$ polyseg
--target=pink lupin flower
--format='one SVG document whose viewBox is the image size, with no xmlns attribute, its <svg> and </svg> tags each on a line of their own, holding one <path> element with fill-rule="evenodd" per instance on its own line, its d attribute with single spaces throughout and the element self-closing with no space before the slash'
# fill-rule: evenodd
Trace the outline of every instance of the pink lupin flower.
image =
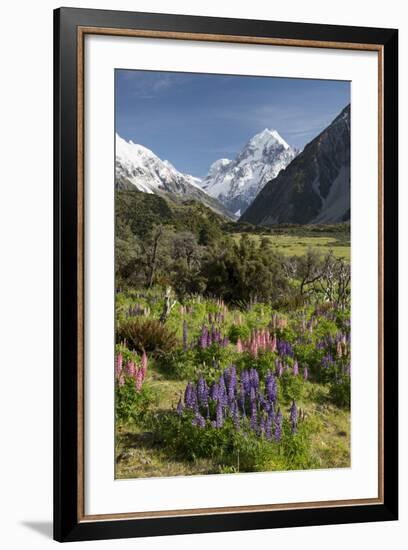
<svg viewBox="0 0 408 550">
<path fill-rule="evenodd" d="M 308 378 L 308 370 L 306 366 L 304 367 L 303 376 L 304 380 L 307 380 Z"/>
<path fill-rule="evenodd" d="M 299 374 L 299 368 L 298 363 L 299 362 L 295 361 L 293 367 L 293 375 L 296 376 Z"/>
<path fill-rule="evenodd" d="M 119 375 L 118 382 L 119 386 L 123 386 L 125 383 L 125 378 L 123 374 L 123 372 Z"/>
<path fill-rule="evenodd" d="M 241 341 L 239 337 L 236 344 L 237 350 L 237 352 L 242 353 L 243 351 L 243 346 Z"/>
<path fill-rule="evenodd" d="M 148 359 L 145 351 L 144 350 L 141 360 L 141 365 L 142 379 L 144 379 L 147 371 Z"/>
<path fill-rule="evenodd" d="M 136 369 L 135 364 L 133 361 L 128 361 L 126 365 L 126 374 L 129 376 L 133 377 Z"/>
<path fill-rule="evenodd" d="M 117 378 L 119 379 L 120 376 L 122 372 L 123 357 L 121 352 L 118 353 L 115 372 Z"/>
<path fill-rule="evenodd" d="M 134 378 L 135 380 L 135 389 L 138 393 L 140 391 L 142 386 L 143 380 L 143 376 L 142 369 L 137 367 Z"/>
</svg>

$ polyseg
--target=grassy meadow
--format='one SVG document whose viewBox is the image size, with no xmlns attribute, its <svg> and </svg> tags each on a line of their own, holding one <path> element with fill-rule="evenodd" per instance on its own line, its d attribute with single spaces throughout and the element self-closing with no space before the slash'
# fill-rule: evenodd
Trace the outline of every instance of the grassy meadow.
<svg viewBox="0 0 408 550">
<path fill-rule="evenodd" d="M 319 235 L 311 235 L 305 236 L 289 234 L 263 235 L 255 234 L 248 237 L 257 241 L 263 238 L 268 239 L 273 250 L 286 256 L 303 256 L 310 248 L 318 250 L 326 255 L 331 249 L 336 257 L 343 258 L 350 261 L 350 245 L 340 237 L 327 234 L 323 236 Z M 233 236 L 237 243 L 241 239 L 242 233 L 235 233 Z"/>
<path fill-rule="evenodd" d="M 234 227 L 198 205 L 168 206 L 168 218 L 162 215 L 149 226 L 135 225 L 127 205 L 135 198 L 127 192 L 117 203 L 118 213 L 116 251 L 116 341 L 115 364 L 116 418 L 116 478 L 126 478 L 348 467 L 350 463 L 350 331 L 349 227 L 278 227 L 273 230 Z M 137 199 L 154 205 L 153 214 L 165 211 L 158 196 Z"/>
</svg>

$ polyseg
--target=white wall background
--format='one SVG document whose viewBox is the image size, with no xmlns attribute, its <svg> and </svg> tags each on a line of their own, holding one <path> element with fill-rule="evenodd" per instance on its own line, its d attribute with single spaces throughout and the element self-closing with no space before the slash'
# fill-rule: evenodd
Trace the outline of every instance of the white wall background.
<svg viewBox="0 0 408 550">
<path fill-rule="evenodd" d="M 0 109 L 1 192 L 0 209 L 1 236 L 0 303 L 0 355 L 1 372 L 0 395 L 0 545 L 8 550 L 20 548 L 41 549 L 51 547 L 52 495 L 52 10 L 60 4 L 51 0 L 36 2 L 21 1 L 2 6 Z M 402 160 L 408 147 L 406 126 L 408 122 L 408 21 L 403 0 L 375 0 L 360 2 L 345 0 L 335 3 L 324 0 L 292 0 L 288 3 L 236 0 L 232 1 L 206 0 L 193 3 L 187 0 L 89 1 L 65 2 L 65 6 L 162 12 L 350 25 L 396 27 L 400 29 L 400 153 Z M 389 547 L 400 549 L 406 548 L 408 536 L 407 440 L 408 404 L 405 391 L 401 391 L 400 424 L 401 471 L 400 476 L 400 521 L 391 523 L 303 528 L 100 542 L 77 543 L 76 548 L 105 548 L 137 546 L 144 549 L 185 549 L 230 546 L 238 549 L 258 546 L 293 549 L 341 549 L 363 545 L 373 550 Z M 407 233 L 408 217 L 407 164 L 400 162 L 400 247 L 401 259 L 400 282 L 408 279 Z M 400 388 L 406 388 L 408 383 L 405 347 L 401 345 Z M 405 341 L 408 330 L 407 314 L 400 316 L 400 339 Z M 400 285 L 402 311 L 408 307 L 406 285 Z"/>
</svg>

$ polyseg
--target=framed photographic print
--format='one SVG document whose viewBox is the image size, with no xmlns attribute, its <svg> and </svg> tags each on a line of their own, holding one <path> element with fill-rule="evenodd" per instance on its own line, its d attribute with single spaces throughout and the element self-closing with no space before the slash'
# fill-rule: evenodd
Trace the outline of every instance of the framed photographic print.
<svg viewBox="0 0 408 550">
<path fill-rule="evenodd" d="M 56 541 L 66 541 L 391 520 L 397 519 L 397 30 L 63 8 L 55 11 L 55 159 L 55 417 L 54 520 Z"/>
</svg>

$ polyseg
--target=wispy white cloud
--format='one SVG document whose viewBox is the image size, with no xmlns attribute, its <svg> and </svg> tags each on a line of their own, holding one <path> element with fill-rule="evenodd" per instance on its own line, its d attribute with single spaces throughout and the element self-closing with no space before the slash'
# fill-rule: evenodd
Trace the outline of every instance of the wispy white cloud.
<svg viewBox="0 0 408 550">
<path fill-rule="evenodd" d="M 176 73 L 169 73 L 137 71 L 128 70 L 122 72 L 120 76 L 125 80 L 128 92 L 132 97 L 140 99 L 152 99 L 157 97 L 171 88 L 183 86 L 188 82 L 189 78 L 187 75 Z"/>
</svg>

